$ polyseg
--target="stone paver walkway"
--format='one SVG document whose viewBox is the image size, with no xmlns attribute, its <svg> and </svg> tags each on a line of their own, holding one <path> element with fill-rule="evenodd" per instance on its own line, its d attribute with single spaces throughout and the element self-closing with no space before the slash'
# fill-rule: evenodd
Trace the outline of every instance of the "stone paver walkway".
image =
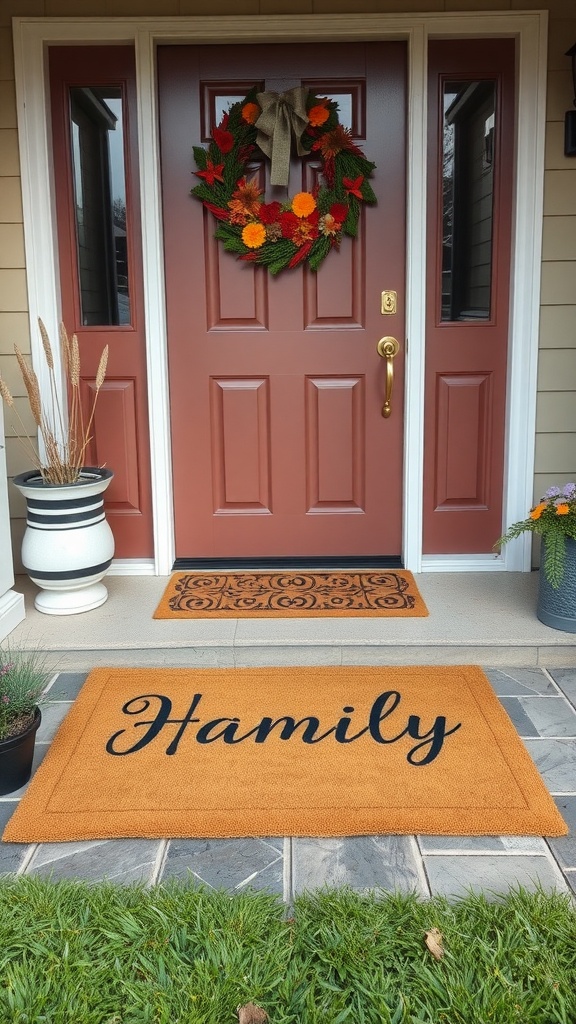
<svg viewBox="0 0 576 1024">
<path fill-rule="evenodd" d="M 532 756 L 569 827 L 570 835 L 555 840 L 536 837 L 488 837 L 386 836 L 333 839 L 285 838 L 217 840 L 117 840 L 31 845 L 0 843 L 0 874 L 35 874 L 59 878 L 104 879 L 126 883 L 137 881 L 151 884 L 177 877 L 232 891 L 250 888 L 273 890 L 289 902 L 297 892 L 325 885 L 348 885 L 355 889 L 414 890 L 425 896 L 438 893 L 456 897 L 468 889 L 502 892 L 517 884 L 576 893 L 576 669 L 547 669 L 534 668 L 485 669 L 489 679 Z M 35 766 L 41 761 L 56 730 L 81 687 L 87 674 L 62 672 L 53 686 L 62 700 L 46 709 L 38 736 Z M 12 813 L 23 791 L 0 798 L 0 833 Z"/>
</svg>

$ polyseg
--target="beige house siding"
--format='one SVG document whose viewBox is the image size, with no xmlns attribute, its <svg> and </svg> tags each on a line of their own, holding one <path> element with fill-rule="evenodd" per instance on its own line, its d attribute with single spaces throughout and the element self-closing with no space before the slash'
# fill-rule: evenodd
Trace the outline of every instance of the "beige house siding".
<svg viewBox="0 0 576 1024">
<path fill-rule="evenodd" d="M 543 239 L 543 249 L 535 475 L 534 499 L 538 498 L 549 485 L 576 479 L 576 287 L 576 157 L 565 157 L 563 151 L 565 111 L 571 108 L 573 88 L 569 65 L 564 53 L 576 40 L 576 20 L 573 3 L 556 4 L 550 20 Z"/>
<path fill-rule="evenodd" d="M 563 116 L 572 104 L 572 80 L 565 52 L 576 40 L 576 15 L 574 0 L 550 0 L 546 5 L 533 0 L 377 0 L 0 0 L 0 371 L 16 397 L 26 423 L 30 422 L 21 382 L 12 352 L 15 341 L 25 353 L 30 350 L 20 187 L 11 22 L 12 16 L 109 16 L 287 14 L 371 13 L 548 9 L 550 14 L 542 296 L 534 497 L 552 483 L 576 478 L 576 158 L 563 157 Z M 14 434 L 7 416 L 7 460 L 9 477 L 30 466 Z M 24 504 L 14 488 L 9 488 L 15 553 L 19 550 L 23 528 Z"/>
</svg>

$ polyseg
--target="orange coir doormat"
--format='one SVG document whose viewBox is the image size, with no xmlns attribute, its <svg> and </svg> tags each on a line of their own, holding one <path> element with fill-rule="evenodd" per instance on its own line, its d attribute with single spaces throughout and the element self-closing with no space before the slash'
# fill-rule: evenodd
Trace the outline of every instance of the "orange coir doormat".
<svg viewBox="0 0 576 1024">
<path fill-rule="evenodd" d="M 256 571 L 215 573 L 195 572 L 174 574 L 154 615 L 155 619 L 174 618 L 354 616 L 427 616 L 428 612 L 410 572 L 402 570 L 289 571 Z"/>
<path fill-rule="evenodd" d="M 481 669 L 474 667 L 341 667 L 210 669 L 95 669 L 90 675 L 2 836 L 6 841 L 33 842 L 129 837 L 335 836 L 394 833 L 563 835 L 567 830 L 534 765 Z"/>
</svg>

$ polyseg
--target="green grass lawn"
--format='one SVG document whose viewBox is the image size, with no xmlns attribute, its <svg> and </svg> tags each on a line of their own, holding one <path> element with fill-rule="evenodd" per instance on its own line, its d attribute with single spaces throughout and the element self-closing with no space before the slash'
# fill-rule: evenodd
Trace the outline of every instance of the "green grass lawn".
<svg viewBox="0 0 576 1024">
<path fill-rule="evenodd" d="M 476 895 L 454 902 L 400 895 L 359 895 L 343 888 L 298 897 L 288 920 L 283 904 L 270 894 L 251 892 L 235 895 L 173 884 L 149 888 L 47 881 L 32 877 L 0 880 L 0 1024 L 222 1024 L 237 1021 L 238 1006 L 252 1001 L 265 1009 L 272 1024 L 534 1024 L 576 1024 L 576 912 L 568 897 L 519 890 L 492 902 Z M 436 961 L 425 946 L 424 933 L 434 926 L 442 931 L 445 955 Z"/>
</svg>

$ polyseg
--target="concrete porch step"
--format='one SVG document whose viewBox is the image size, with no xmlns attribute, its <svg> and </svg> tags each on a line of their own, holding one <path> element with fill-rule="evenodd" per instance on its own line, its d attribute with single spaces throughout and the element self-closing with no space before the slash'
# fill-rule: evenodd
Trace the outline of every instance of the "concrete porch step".
<svg viewBox="0 0 576 1024">
<path fill-rule="evenodd" d="M 25 594 L 26 618 L 10 635 L 11 642 L 52 652 L 59 671 L 84 671 L 99 665 L 231 666 L 309 664 L 444 664 L 475 663 L 486 665 L 569 667 L 576 666 L 576 636 L 544 626 L 536 617 L 537 573 L 523 574 L 494 572 L 476 573 L 423 573 L 415 578 L 430 614 L 425 618 L 330 618 L 153 620 L 152 615 L 170 577 L 136 576 L 109 576 L 106 581 L 109 592 L 108 602 L 94 611 L 72 616 L 49 616 L 36 611 L 33 604 L 36 589 L 26 577 L 17 577 L 15 589 Z"/>
</svg>

